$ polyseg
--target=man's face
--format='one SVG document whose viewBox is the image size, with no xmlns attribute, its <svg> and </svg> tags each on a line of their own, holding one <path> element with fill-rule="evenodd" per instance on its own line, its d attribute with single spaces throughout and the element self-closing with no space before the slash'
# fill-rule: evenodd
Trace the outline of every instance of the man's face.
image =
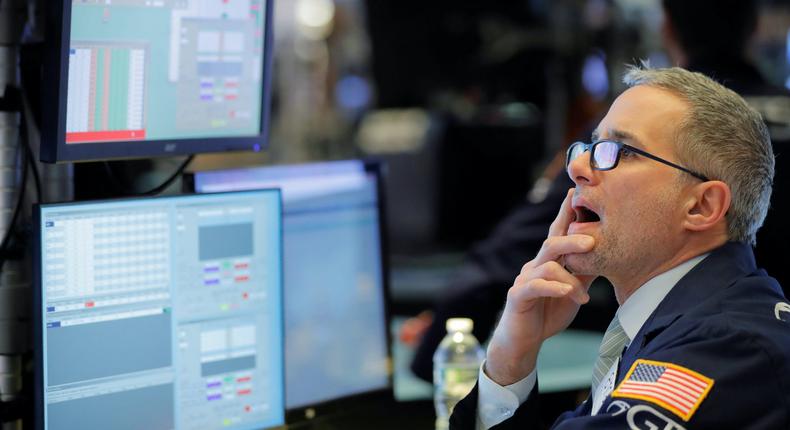
<svg viewBox="0 0 790 430">
<path fill-rule="evenodd" d="M 671 256 L 674 248 L 683 237 L 682 220 L 684 209 L 681 202 L 682 182 L 678 176 L 686 174 L 671 167 L 639 155 L 627 152 L 621 153 L 617 167 L 607 171 L 592 170 L 590 166 L 590 153 L 586 152 L 570 163 L 567 173 L 576 184 L 573 205 L 577 218 L 569 227 L 568 234 L 586 234 L 594 237 L 597 243 L 590 253 L 565 255 L 565 265 L 573 272 L 579 274 L 602 275 L 610 279 L 613 283 L 651 269 Z M 594 133 L 593 140 L 608 139 L 628 144 L 670 161 L 677 162 L 673 144 L 673 135 L 688 109 L 683 100 L 664 90 L 646 86 L 637 86 L 629 89 L 617 98 Z"/>
</svg>

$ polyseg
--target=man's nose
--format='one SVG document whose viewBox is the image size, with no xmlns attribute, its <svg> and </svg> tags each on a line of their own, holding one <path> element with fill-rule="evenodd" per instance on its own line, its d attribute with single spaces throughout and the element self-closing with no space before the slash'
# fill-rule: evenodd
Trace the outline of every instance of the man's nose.
<svg viewBox="0 0 790 430">
<path fill-rule="evenodd" d="M 595 179 L 595 174 L 590 163 L 591 152 L 589 149 L 578 156 L 567 165 L 567 172 L 571 180 L 578 185 L 590 185 Z"/>
</svg>

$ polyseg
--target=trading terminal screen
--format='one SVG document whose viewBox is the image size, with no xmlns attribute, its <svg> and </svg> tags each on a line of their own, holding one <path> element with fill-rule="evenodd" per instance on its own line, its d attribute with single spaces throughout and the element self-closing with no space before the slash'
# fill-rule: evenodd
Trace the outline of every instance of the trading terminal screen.
<svg viewBox="0 0 790 430">
<path fill-rule="evenodd" d="M 48 205 L 39 207 L 40 263 L 38 291 L 41 311 L 39 356 L 43 413 L 37 414 L 45 429 L 261 429 L 284 424 L 281 210 L 279 189 L 250 192 Z"/>
<path fill-rule="evenodd" d="M 289 410 L 362 393 L 390 389 L 384 285 L 383 281 L 377 172 L 367 170 L 360 160 L 220 171 L 199 172 L 195 174 L 195 187 L 198 192 L 227 191 L 277 186 L 282 188 L 284 204 L 285 306 L 286 354 L 286 406 Z"/>
<path fill-rule="evenodd" d="M 65 145 L 101 142 L 163 140 L 194 138 L 258 136 L 261 132 L 265 30 L 267 0 L 72 0 L 66 111 Z"/>
</svg>

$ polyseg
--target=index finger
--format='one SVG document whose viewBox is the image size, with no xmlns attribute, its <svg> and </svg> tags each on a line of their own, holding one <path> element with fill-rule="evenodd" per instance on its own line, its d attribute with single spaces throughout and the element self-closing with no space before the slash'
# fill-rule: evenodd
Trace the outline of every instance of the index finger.
<svg viewBox="0 0 790 430">
<path fill-rule="evenodd" d="M 548 236 L 562 236 L 567 234 L 568 228 L 575 218 L 575 213 L 572 207 L 572 198 L 575 188 L 570 188 L 562 204 L 557 216 L 550 226 Z"/>
</svg>

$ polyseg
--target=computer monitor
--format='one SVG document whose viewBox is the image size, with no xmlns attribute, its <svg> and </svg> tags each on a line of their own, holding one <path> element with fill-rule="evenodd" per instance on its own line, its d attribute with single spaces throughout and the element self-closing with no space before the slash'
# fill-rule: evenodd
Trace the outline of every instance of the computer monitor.
<svg viewBox="0 0 790 430">
<path fill-rule="evenodd" d="M 312 411 L 331 413 L 338 404 L 349 405 L 363 399 L 384 399 L 391 396 L 392 390 L 387 309 L 387 280 L 383 250 L 379 164 L 352 160 L 308 164 L 194 173 L 195 191 L 210 192 L 277 186 L 283 190 L 284 220 L 286 368 L 286 404 L 289 422 L 309 406 Z"/>
<path fill-rule="evenodd" d="M 44 90 L 41 159 L 46 162 L 79 161 L 118 158 L 134 158 L 232 150 L 259 150 L 266 145 L 270 84 L 272 0 L 53 0 L 48 8 Z"/>
<path fill-rule="evenodd" d="M 35 291 L 36 329 L 36 429 L 251 429 L 272 428 L 284 425 L 284 401 L 281 203 L 279 189 L 246 192 L 42 205 L 36 209 Z"/>
</svg>

